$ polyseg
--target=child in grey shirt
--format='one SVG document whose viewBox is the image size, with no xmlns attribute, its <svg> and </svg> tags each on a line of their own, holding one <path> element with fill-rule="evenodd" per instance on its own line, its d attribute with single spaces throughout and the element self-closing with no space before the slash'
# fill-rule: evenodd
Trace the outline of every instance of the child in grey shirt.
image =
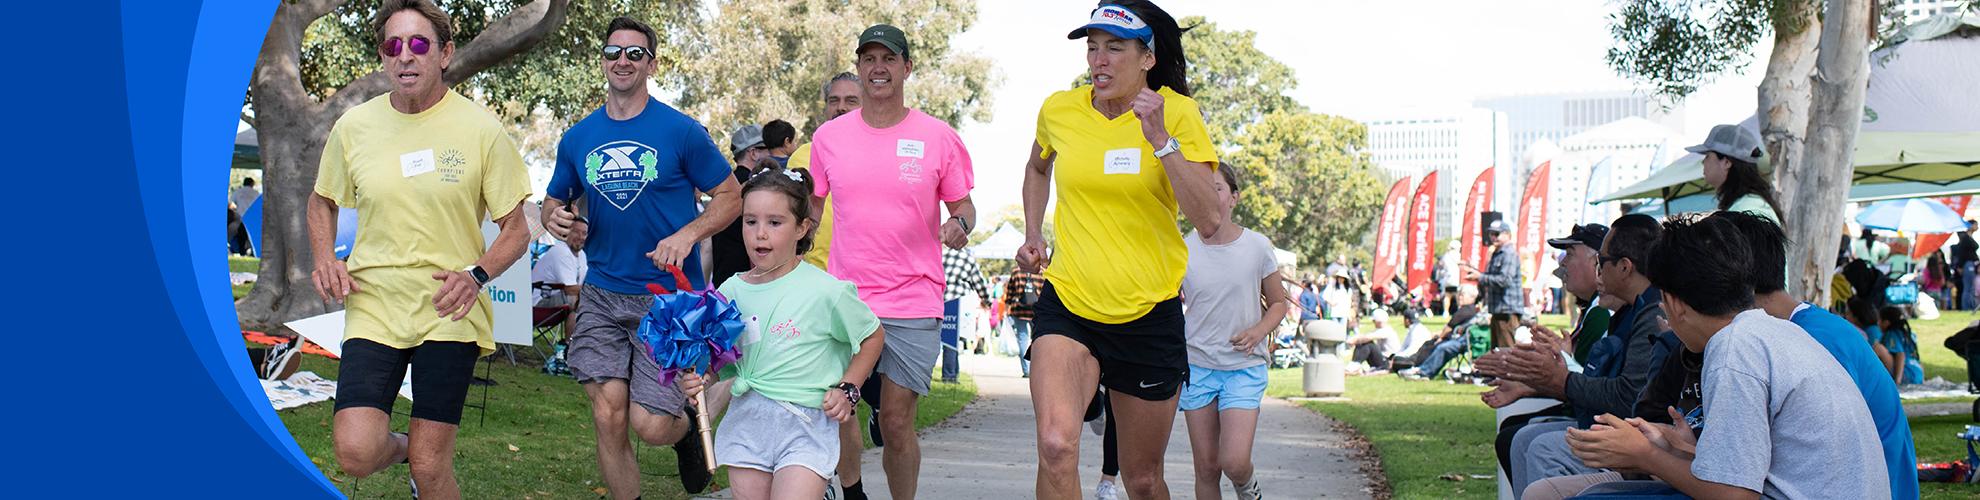
<svg viewBox="0 0 1980 500">
<path fill-rule="evenodd" d="M 1722 218 L 1670 221 L 1652 252 L 1646 275 L 1664 294 L 1664 306 L 1671 326 L 1690 351 L 1705 353 L 1702 385 L 1704 413 L 1710 416 L 1701 435 L 1694 437 L 1689 426 L 1673 426 L 1603 415 L 1590 431 L 1569 430 L 1569 440 L 1576 452 L 1589 466 L 1650 473 L 1688 495 L 1701 498 L 1890 498 L 1881 444 L 1867 406 L 1840 364 L 1819 344 L 1793 324 L 1752 308 L 1750 252 L 1738 227 Z"/>
</svg>

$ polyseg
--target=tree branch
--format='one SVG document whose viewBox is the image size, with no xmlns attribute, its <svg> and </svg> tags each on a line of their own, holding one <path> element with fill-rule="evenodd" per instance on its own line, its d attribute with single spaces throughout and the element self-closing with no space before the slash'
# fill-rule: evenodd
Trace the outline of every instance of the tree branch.
<svg viewBox="0 0 1980 500">
<path fill-rule="evenodd" d="M 454 59 L 452 66 L 445 71 L 444 78 L 449 86 L 465 82 L 475 74 L 528 49 L 563 25 L 566 17 L 569 0 L 537 0 L 516 9 L 491 25 L 470 43 L 460 48 Z"/>
<path fill-rule="evenodd" d="M 263 42 L 250 82 L 251 90 L 260 97 L 260 101 L 273 103 L 277 107 L 300 107 L 309 98 L 301 80 L 300 64 L 302 40 L 309 24 L 343 4 L 343 0 L 305 0 L 284 2 L 277 9 Z M 256 102 L 255 108 L 260 111 L 262 103 Z"/>
<path fill-rule="evenodd" d="M 252 128 L 257 126 L 257 122 L 253 116 L 244 111 L 240 113 L 240 120 L 246 123 Z"/>
<path fill-rule="evenodd" d="M 466 81 L 474 75 L 526 50 L 559 28 L 566 19 L 568 0 L 537 0 L 514 10 L 490 26 L 472 41 L 458 48 L 451 67 L 445 70 L 443 77 L 447 85 L 452 86 Z M 380 69 L 355 80 L 335 92 L 317 112 L 338 115 L 349 108 L 390 90 L 391 80 Z"/>
</svg>

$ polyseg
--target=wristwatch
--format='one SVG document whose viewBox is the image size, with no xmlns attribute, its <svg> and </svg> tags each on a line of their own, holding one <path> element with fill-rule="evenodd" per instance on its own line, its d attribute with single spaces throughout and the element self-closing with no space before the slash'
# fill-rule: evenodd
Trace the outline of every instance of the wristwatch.
<svg viewBox="0 0 1980 500">
<path fill-rule="evenodd" d="M 948 220 L 953 220 L 957 222 L 959 227 L 965 231 L 966 233 L 972 230 L 968 221 L 961 217 L 952 215 Z"/>
<path fill-rule="evenodd" d="M 860 399 L 860 391 L 858 386 L 851 383 L 842 381 L 838 384 L 831 387 L 833 389 L 838 389 L 843 391 L 846 396 L 849 403 L 856 405 Z"/>
<path fill-rule="evenodd" d="M 1172 137 L 1164 144 L 1163 147 L 1153 152 L 1153 156 L 1159 159 L 1178 151 L 1180 147 L 1178 141 Z"/>
<path fill-rule="evenodd" d="M 461 271 L 466 273 L 476 282 L 477 286 L 485 286 L 487 282 L 492 278 L 479 265 L 470 265 Z"/>
</svg>

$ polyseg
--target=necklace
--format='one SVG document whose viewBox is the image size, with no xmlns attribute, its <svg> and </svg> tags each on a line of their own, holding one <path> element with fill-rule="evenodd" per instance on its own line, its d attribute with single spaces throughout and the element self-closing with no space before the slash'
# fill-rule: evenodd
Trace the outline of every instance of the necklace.
<svg viewBox="0 0 1980 500">
<path fill-rule="evenodd" d="M 799 261 L 800 257 L 794 255 L 791 259 L 766 270 L 753 269 L 743 275 L 754 282 L 759 282 L 765 277 L 783 270 L 786 266 L 795 267 L 795 263 Z"/>
</svg>

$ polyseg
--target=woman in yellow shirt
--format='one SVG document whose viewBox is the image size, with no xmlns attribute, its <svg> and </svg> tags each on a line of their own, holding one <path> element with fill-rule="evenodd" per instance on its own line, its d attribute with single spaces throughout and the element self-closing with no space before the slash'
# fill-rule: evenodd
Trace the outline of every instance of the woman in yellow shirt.
<svg viewBox="0 0 1980 500">
<path fill-rule="evenodd" d="M 1031 387 L 1038 428 L 1038 499 L 1079 498 L 1077 462 L 1082 414 L 1098 384 L 1107 386 L 1118 420 L 1121 466 L 1132 499 L 1167 499 L 1162 460 L 1176 413 L 1178 391 L 1189 375 L 1179 292 L 1188 254 L 1175 222 L 1179 209 L 1205 236 L 1219 232 L 1212 179 L 1218 158 L 1188 85 L 1180 30 L 1171 16 L 1146 0 L 1128 0 L 1099 6 L 1069 39 L 1084 38 L 1091 84 L 1052 95 L 1043 103 L 1024 183 L 1026 241 L 1017 254 L 1021 268 L 1035 272 L 1048 257 L 1041 230 L 1046 201 L 1057 181 L 1057 251 L 1035 310 Z"/>
</svg>

